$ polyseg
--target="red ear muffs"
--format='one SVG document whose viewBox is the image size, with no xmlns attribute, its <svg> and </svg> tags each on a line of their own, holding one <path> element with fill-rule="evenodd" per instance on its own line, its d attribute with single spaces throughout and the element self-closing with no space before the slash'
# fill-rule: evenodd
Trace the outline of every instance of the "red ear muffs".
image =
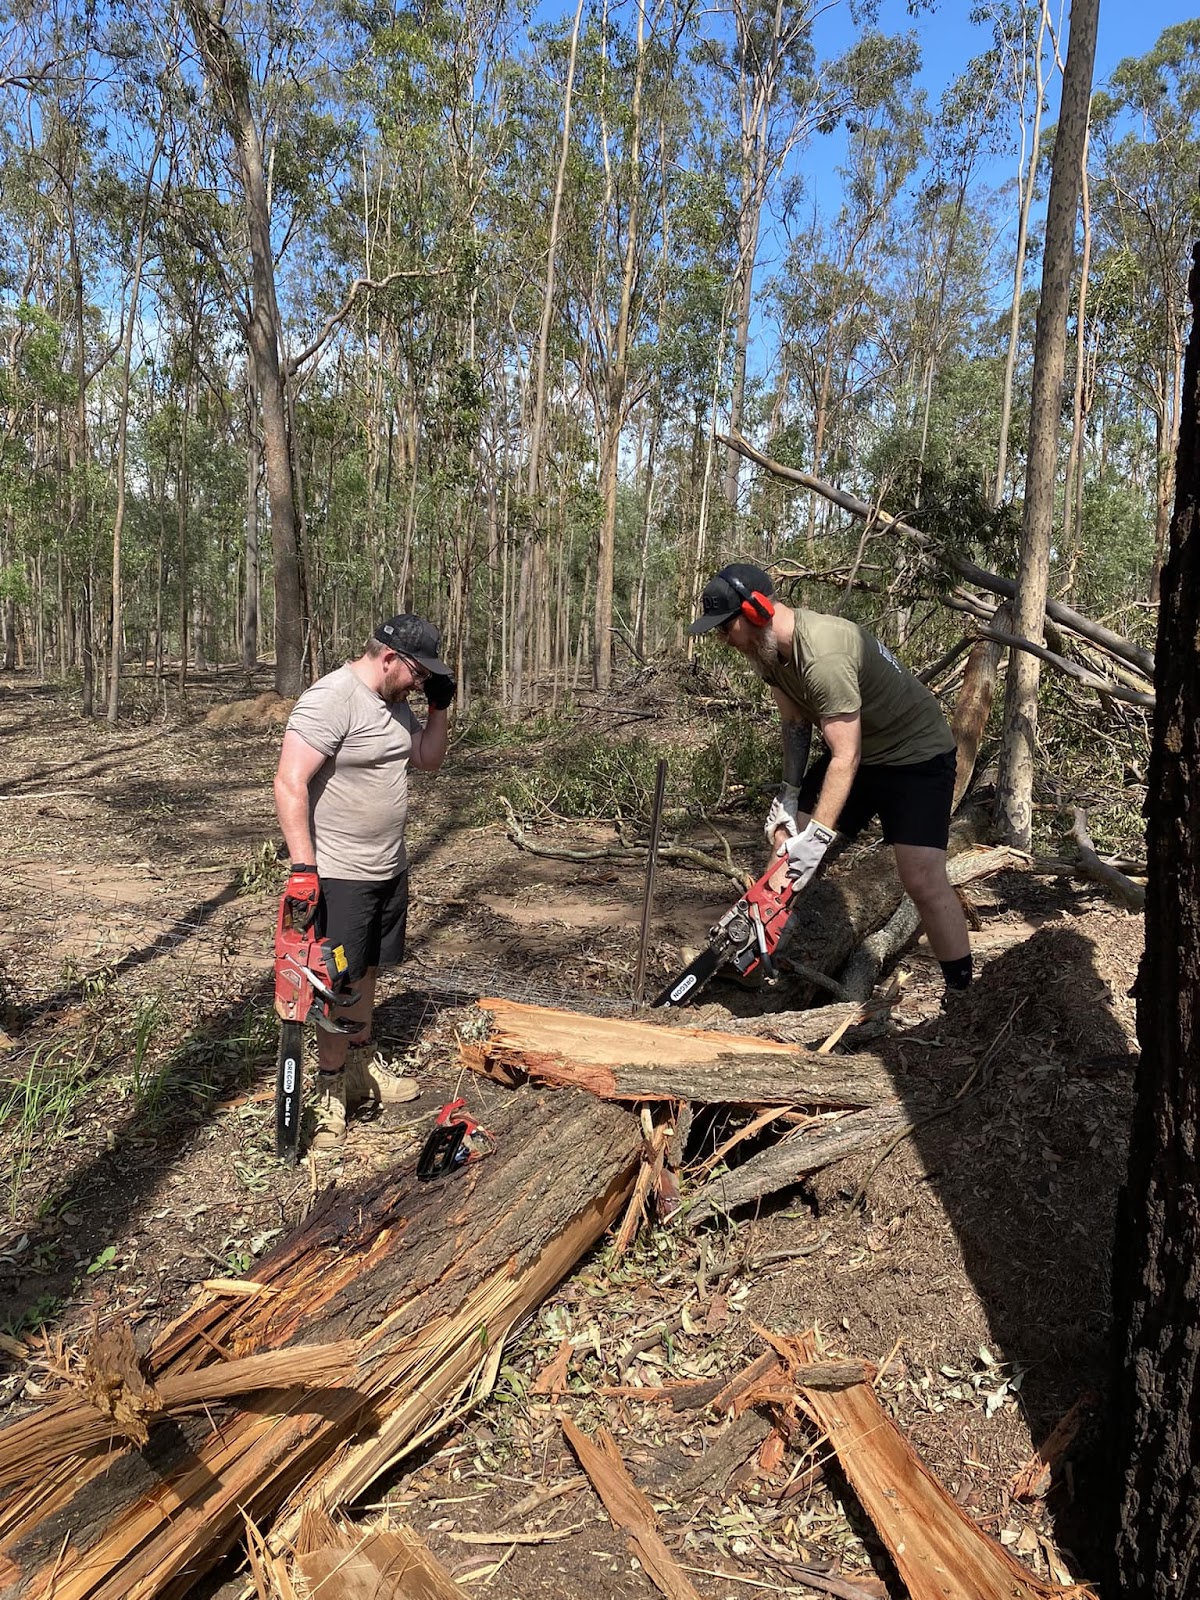
<svg viewBox="0 0 1200 1600">
<path fill-rule="evenodd" d="M 741 612 L 751 624 L 761 627 L 770 622 L 774 614 L 774 605 L 771 598 L 753 590 L 748 600 L 744 599 L 741 605 Z"/>
<path fill-rule="evenodd" d="M 749 591 L 741 580 L 726 569 L 719 574 L 741 598 L 741 613 L 753 626 L 760 627 L 766 626 L 773 618 L 775 608 L 772 599 L 758 591 Z"/>
</svg>

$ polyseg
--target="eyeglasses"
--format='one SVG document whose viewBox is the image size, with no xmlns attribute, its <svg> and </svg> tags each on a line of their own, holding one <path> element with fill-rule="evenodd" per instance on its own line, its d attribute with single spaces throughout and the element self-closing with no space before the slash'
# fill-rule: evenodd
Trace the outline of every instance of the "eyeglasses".
<svg viewBox="0 0 1200 1600">
<path fill-rule="evenodd" d="M 408 655 L 400 654 L 400 658 L 408 667 L 417 685 L 423 684 L 431 675 L 430 670 Z"/>
</svg>

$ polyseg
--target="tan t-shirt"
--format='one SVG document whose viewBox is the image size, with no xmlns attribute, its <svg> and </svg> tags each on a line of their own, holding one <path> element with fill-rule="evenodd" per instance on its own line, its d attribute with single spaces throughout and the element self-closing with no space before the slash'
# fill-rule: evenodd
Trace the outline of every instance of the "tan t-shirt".
<svg viewBox="0 0 1200 1600">
<path fill-rule="evenodd" d="M 378 882 L 398 876 L 408 866 L 404 833 L 408 807 L 407 772 L 414 734 L 422 727 L 405 702 L 389 706 L 346 665 L 323 677 L 302 694 L 293 709 L 286 726 L 312 748 L 329 757 L 309 785 L 310 822 L 316 850 L 316 864 L 320 877 Z"/>
<path fill-rule="evenodd" d="M 765 674 L 766 681 L 782 690 L 807 720 L 819 728 L 823 718 L 860 713 L 862 732 L 862 764 L 910 765 L 955 749 L 953 735 L 935 697 L 876 638 L 850 620 L 799 608 L 795 612 L 792 661 L 782 662 Z"/>
</svg>

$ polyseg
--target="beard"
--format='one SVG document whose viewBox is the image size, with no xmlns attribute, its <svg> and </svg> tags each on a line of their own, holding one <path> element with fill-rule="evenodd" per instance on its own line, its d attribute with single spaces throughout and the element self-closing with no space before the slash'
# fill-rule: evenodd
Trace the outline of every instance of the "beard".
<svg viewBox="0 0 1200 1600">
<path fill-rule="evenodd" d="M 403 675 L 394 669 L 384 679 L 380 692 L 381 697 L 386 705 L 393 706 L 405 700 L 412 685 L 408 681 L 403 681 Z"/>
<path fill-rule="evenodd" d="M 765 678 L 768 672 L 773 670 L 778 666 L 780 659 L 779 648 L 772 629 L 768 628 L 757 629 L 750 635 L 745 654 L 756 674 L 761 678 Z"/>
</svg>

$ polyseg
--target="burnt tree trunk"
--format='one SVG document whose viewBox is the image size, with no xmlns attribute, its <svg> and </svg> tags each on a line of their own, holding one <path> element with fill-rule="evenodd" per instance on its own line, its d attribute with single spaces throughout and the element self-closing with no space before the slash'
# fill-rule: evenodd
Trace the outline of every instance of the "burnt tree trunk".
<svg viewBox="0 0 1200 1600">
<path fill-rule="evenodd" d="M 1197 1157 L 1200 1085 L 1196 1067 L 1200 1036 L 1200 595 L 1200 250 L 1196 245 L 1189 288 L 1195 318 L 1186 358 L 1174 517 L 1159 614 L 1153 749 L 1147 789 L 1148 881 L 1144 955 L 1138 981 L 1138 1032 L 1141 1049 L 1127 1182 L 1119 1210 L 1114 1285 L 1118 1369 L 1114 1413 L 1118 1505 L 1115 1587 L 1124 1600 L 1157 1599 L 1200 1593 L 1200 1343 L 1200 1169 Z"/>
</svg>

